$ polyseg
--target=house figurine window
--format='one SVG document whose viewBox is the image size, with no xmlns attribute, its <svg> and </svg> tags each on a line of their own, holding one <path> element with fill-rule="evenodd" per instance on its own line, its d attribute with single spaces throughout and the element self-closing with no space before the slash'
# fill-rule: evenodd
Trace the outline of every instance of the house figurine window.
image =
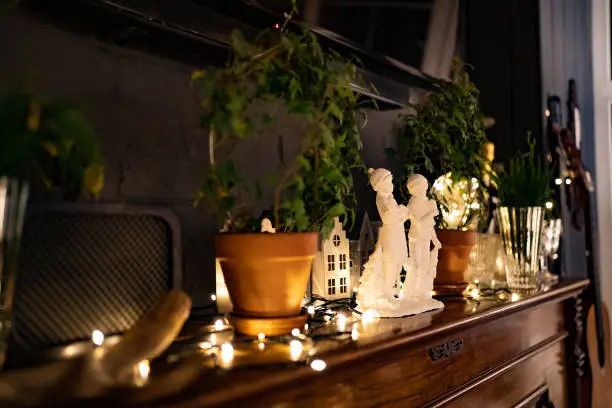
<svg viewBox="0 0 612 408">
<path fill-rule="evenodd" d="M 347 278 L 340 278 L 340 293 L 343 294 L 347 293 Z"/>
<path fill-rule="evenodd" d="M 335 256 L 333 255 L 328 255 L 327 260 L 328 265 L 327 266 L 327 270 L 330 271 L 334 271 L 335 269 Z"/>
<path fill-rule="evenodd" d="M 328 279 L 328 292 L 327 290 L 328 295 L 334 295 L 336 294 L 335 279 Z M 342 288 L 340 288 L 340 291 L 342 291 Z"/>
<path fill-rule="evenodd" d="M 351 276 L 348 261 L 350 259 L 349 244 L 349 240 L 339 219 L 337 217 L 334 222 L 334 227 L 331 233 L 321 242 L 320 249 L 313 262 L 312 277 L 312 294 L 316 294 L 323 297 L 328 300 L 335 300 L 348 297 L 351 286 Z"/>
<path fill-rule="evenodd" d="M 345 254 L 340 254 L 340 260 L 339 258 L 340 263 L 339 268 L 342 270 L 346 269 L 347 265 L 346 266 L 347 255 Z"/>
</svg>

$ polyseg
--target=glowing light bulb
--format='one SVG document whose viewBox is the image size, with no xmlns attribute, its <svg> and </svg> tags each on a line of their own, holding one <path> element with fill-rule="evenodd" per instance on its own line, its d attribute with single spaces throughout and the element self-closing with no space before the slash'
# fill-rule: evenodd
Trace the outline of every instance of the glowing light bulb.
<svg viewBox="0 0 612 408">
<path fill-rule="evenodd" d="M 472 298 L 478 300 L 480 298 L 480 294 L 478 288 L 477 290 L 476 288 L 471 290 L 470 295 Z"/>
<path fill-rule="evenodd" d="M 309 327 L 310 326 L 306 323 L 304 326 L 304 331 L 308 331 Z"/>
<path fill-rule="evenodd" d="M 556 178 L 555 180 L 555 184 L 557 185 L 561 185 L 562 183 L 562 179 L 560 178 Z"/>
<path fill-rule="evenodd" d="M 344 331 L 346 327 L 346 323 L 347 319 L 345 315 L 341 313 L 336 316 L 336 322 L 340 331 Z"/>
<path fill-rule="evenodd" d="M 293 336 L 298 337 L 300 334 L 300 330 L 297 328 L 293 328 L 295 329 L 292 329 L 291 333 Z"/>
<path fill-rule="evenodd" d="M 325 361 L 318 359 L 314 360 L 313 360 L 310 365 L 313 370 L 316 371 L 322 371 L 326 368 L 326 364 Z"/>
<path fill-rule="evenodd" d="M 258 344 L 258 348 L 261 352 L 262 351 L 265 349 L 265 343 L 261 342 L 259 342 Z"/>
<path fill-rule="evenodd" d="M 358 287 L 354 287 L 353 290 L 354 293 L 357 293 L 358 291 Z"/>
<path fill-rule="evenodd" d="M 217 300 L 217 296 L 215 294 L 211 294 L 210 297 L 211 301 L 213 301 L 213 302 Z"/>
<path fill-rule="evenodd" d="M 263 332 L 261 333 L 260 333 L 257 335 L 258 339 L 260 342 L 264 340 L 266 336 L 265 335 Z"/>
<path fill-rule="evenodd" d="M 295 361 L 299 360 L 302 354 L 303 350 L 303 345 L 300 341 L 296 340 L 292 340 L 289 344 L 290 348 L 290 353 L 292 361 Z"/>
<path fill-rule="evenodd" d="M 566 185 L 570 185 L 572 182 L 573 181 L 569 178 L 568 177 L 565 181 Z"/>
<path fill-rule="evenodd" d="M 474 282 L 477 286 L 479 284 L 479 280 L 477 279 L 475 279 Z"/>
<path fill-rule="evenodd" d="M 519 296 L 518 294 L 514 293 L 511 296 L 511 301 L 514 302 L 518 301 L 520 297 Z"/>
<path fill-rule="evenodd" d="M 138 371 L 140 375 L 140 377 L 144 379 L 148 379 L 150 372 L 150 365 L 148 360 L 142 360 L 138 365 Z"/>
<path fill-rule="evenodd" d="M 362 323 L 365 325 L 372 322 L 377 318 L 381 316 L 373 309 L 369 309 L 365 311 L 364 312 L 362 316 Z"/>
<path fill-rule="evenodd" d="M 216 345 L 217 341 L 216 334 L 215 335 L 214 333 L 210 335 L 210 342 L 212 345 Z"/>
<path fill-rule="evenodd" d="M 315 310 L 314 306 L 310 305 L 312 306 L 308 306 L 307 309 L 308 314 L 313 315 L 315 314 Z"/>
<path fill-rule="evenodd" d="M 214 324 L 215 330 L 219 331 L 223 330 L 225 325 L 224 324 L 223 320 L 219 319 L 217 320 L 216 320 Z"/>
<path fill-rule="evenodd" d="M 324 317 L 324 321 L 327 322 L 328 322 L 332 319 L 331 318 L 329 315 L 325 315 Z"/>
<path fill-rule="evenodd" d="M 230 364 L 232 363 L 234 356 L 234 349 L 232 345 L 228 343 L 224 343 L 221 347 L 221 361 L 224 366 L 232 365 Z"/>
<path fill-rule="evenodd" d="M 213 345 L 209 342 L 200 342 L 198 345 L 200 349 L 205 350 L 210 349 L 212 346 Z"/>
<path fill-rule="evenodd" d="M 549 201 L 545 203 L 545 204 L 546 209 L 550 209 L 549 210 L 553 208 L 553 202 Z"/>
<path fill-rule="evenodd" d="M 99 330 L 94 330 L 92 333 L 91 339 L 94 345 L 99 346 L 104 342 L 105 337 L 103 333 Z"/>
<path fill-rule="evenodd" d="M 359 336 L 358 329 L 358 325 L 356 324 L 354 324 L 352 328 L 351 335 L 352 340 L 354 341 L 358 340 Z"/>
</svg>

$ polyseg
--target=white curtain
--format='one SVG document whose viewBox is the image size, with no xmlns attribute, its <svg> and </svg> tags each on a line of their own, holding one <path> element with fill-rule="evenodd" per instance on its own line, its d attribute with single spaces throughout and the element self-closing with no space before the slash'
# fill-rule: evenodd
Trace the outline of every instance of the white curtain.
<svg viewBox="0 0 612 408">
<path fill-rule="evenodd" d="M 448 79 L 451 71 L 452 61 L 456 51 L 459 16 L 460 0 L 434 0 L 432 5 L 425 48 L 421 66 L 421 71 L 427 74 L 435 77 Z"/>
</svg>

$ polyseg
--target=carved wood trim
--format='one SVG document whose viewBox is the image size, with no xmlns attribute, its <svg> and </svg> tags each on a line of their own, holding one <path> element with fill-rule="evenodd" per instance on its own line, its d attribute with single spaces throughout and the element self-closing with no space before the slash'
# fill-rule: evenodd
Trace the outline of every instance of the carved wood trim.
<svg viewBox="0 0 612 408">
<path fill-rule="evenodd" d="M 460 387 L 450 391 L 428 404 L 427 407 L 434 408 L 441 407 L 477 388 L 481 385 L 492 380 L 497 377 L 507 372 L 518 365 L 563 340 L 567 337 L 568 333 L 563 330 L 557 334 L 541 342 L 518 354 L 512 359 L 491 369 L 486 371 Z"/>
<path fill-rule="evenodd" d="M 585 317 L 582 299 L 579 295 L 575 300 L 574 306 L 575 310 L 574 319 L 573 319 L 575 327 L 575 337 L 573 353 L 575 360 L 575 375 L 578 377 L 582 377 L 585 372 L 586 353 L 582 346 L 582 342 L 584 338 L 584 321 Z"/>
<path fill-rule="evenodd" d="M 459 339 L 452 339 L 442 344 L 432 347 L 428 349 L 428 353 L 432 361 L 436 361 L 442 359 L 448 358 L 458 353 L 463 346 L 464 342 L 460 337 Z"/>
<path fill-rule="evenodd" d="M 572 302 L 566 302 L 565 307 L 565 315 L 569 334 L 566 346 L 566 357 L 567 377 L 566 381 L 568 394 L 568 406 L 573 407 L 586 407 L 590 406 L 589 398 L 590 386 L 590 376 L 588 362 L 586 356 L 586 350 L 584 329 L 585 315 L 585 302 L 581 296 L 575 296 Z"/>
</svg>

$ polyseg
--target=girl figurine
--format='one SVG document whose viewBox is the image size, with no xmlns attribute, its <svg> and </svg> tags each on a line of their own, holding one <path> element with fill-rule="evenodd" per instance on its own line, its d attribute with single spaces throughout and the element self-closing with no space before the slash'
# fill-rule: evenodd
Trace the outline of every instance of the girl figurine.
<svg viewBox="0 0 612 408">
<path fill-rule="evenodd" d="M 381 168 L 379 169 L 369 169 L 370 178 L 370 182 L 373 188 L 376 192 L 376 205 L 383 224 L 379 231 L 379 237 L 377 246 L 381 246 L 384 281 L 384 289 L 391 298 L 399 293 L 400 285 L 400 275 L 403 267 L 407 269 L 408 256 L 405 229 L 404 224 L 409 215 L 407 207 L 403 205 L 398 205 L 393 196 L 393 190 L 392 175 L 388 170 Z"/>
<path fill-rule="evenodd" d="M 435 233 L 435 217 L 439 214 L 435 201 L 427 198 L 428 184 L 426 178 L 419 174 L 415 174 L 408 177 L 407 187 L 411 197 L 407 206 L 411 223 L 408 235 L 410 258 L 413 263 L 412 273 L 406 276 L 404 287 L 404 296 L 409 299 L 431 299 L 431 293 L 436 272 L 438 254 L 441 244 Z M 434 248 L 430 250 L 432 241 Z"/>
</svg>

